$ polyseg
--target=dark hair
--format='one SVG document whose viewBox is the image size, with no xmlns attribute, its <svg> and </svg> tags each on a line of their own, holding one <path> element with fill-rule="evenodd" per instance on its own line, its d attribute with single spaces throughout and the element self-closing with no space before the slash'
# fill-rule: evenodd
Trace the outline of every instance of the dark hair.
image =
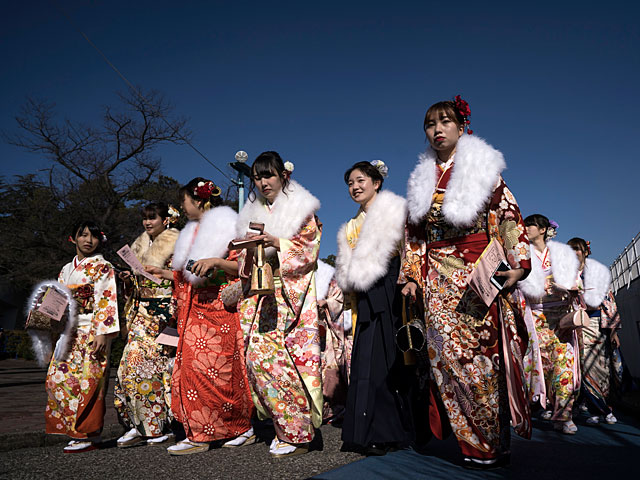
<svg viewBox="0 0 640 480">
<path fill-rule="evenodd" d="M 99 240 L 99 243 L 95 251 L 95 252 L 99 252 L 106 240 L 106 238 L 101 228 L 93 220 L 85 219 L 75 223 L 72 228 L 70 237 L 75 241 L 78 235 L 80 234 L 87 228 L 91 234 Z"/>
<path fill-rule="evenodd" d="M 157 216 L 163 219 L 170 217 L 167 203 L 161 202 L 151 202 L 143 207 L 141 214 L 142 213 L 143 218 L 154 218 Z"/>
<path fill-rule="evenodd" d="M 590 248 L 586 240 L 582 238 L 578 237 L 573 237 L 566 243 L 575 250 L 578 249 L 584 253 L 586 258 L 591 253 Z"/>
<path fill-rule="evenodd" d="M 547 234 L 551 225 L 549 219 L 545 216 L 541 214 L 532 214 L 525 218 L 524 221 L 525 226 L 535 226 L 540 229 L 545 228 L 545 233 L 544 237 L 547 238 Z"/>
<path fill-rule="evenodd" d="M 187 196 L 194 200 L 198 202 L 199 208 L 204 209 L 205 202 L 209 201 L 212 207 L 218 206 L 222 204 L 222 200 L 219 195 L 217 196 L 211 196 L 207 199 L 203 199 L 199 197 L 195 194 L 195 190 L 200 182 L 207 182 L 211 181 L 202 177 L 196 177 L 191 180 L 185 185 L 179 189 L 179 199 L 184 200 Z"/>
<path fill-rule="evenodd" d="M 255 190 L 255 177 L 261 178 L 264 177 L 268 178 L 274 175 L 278 175 L 282 184 L 282 191 L 286 196 L 286 190 L 290 183 L 289 176 L 284 173 L 285 171 L 284 162 L 278 152 L 272 151 L 267 151 L 260 154 L 254 161 L 251 168 L 251 183 L 248 196 L 250 201 L 254 201 L 256 197 Z"/>
<path fill-rule="evenodd" d="M 344 177 L 344 182 L 348 185 L 349 181 L 349 177 L 354 170 L 359 170 L 365 175 L 369 177 L 373 182 L 377 181 L 381 182 L 379 186 L 376 190 L 377 193 L 381 190 L 384 180 L 384 178 L 378 169 L 369 162 L 361 161 L 356 163 L 345 172 Z"/>
<path fill-rule="evenodd" d="M 426 133 L 428 118 L 432 113 L 437 113 L 442 112 L 448 116 L 459 128 L 464 126 L 466 124 L 466 120 L 458 110 L 454 101 L 442 101 L 434 104 L 430 106 L 426 112 L 424 119 L 423 126 L 423 132 L 424 130 Z"/>
</svg>

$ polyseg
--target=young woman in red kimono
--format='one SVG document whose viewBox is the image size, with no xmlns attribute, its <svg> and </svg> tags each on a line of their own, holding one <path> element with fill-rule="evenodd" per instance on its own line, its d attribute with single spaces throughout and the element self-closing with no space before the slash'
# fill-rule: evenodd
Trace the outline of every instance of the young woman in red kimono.
<svg viewBox="0 0 640 480">
<path fill-rule="evenodd" d="M 444 438 L 452 429 L 464 456 L 464 465 L 473 468 L 489 468 L 509 462 L 509 421 L 520 435 L 530 437 L 530 415 L 523 382 L 522 355 L 526 347 L 527 335 L 516 303 L 510 293 L 511 288 L 530 268 L 529 246 L 518 205 L 500 174 L 506 165 L 502 154 L 480 138 L 463 134 L 470 114 L 468 104 L 458 96 L 455 101 L 445 101 L 434 104 L 427 111 L 423 125 L 430 147 L 421 155 L 408 183 L 408 216 L 404 257 L 399 282 L 408 282 L 401 293 L 413 296 L 421 295 L 424 302 L 428 349 L 431 366 L 431 382 L 430 427 L 435 437 Z M 491 240 L 499 241 L 511 269 L 501 274 L 506 280 L 502 291 L 488 309 L 468 286 L 468 279 L 477 260 Z"/>
<path fill-rule="evenodd" d="M 219 205 L 220 188 L 204 178 L 195 178 L 180 190 L 183 209 L 190 221 L 181 232 L 176 244 L 173 260 L 174 298 L 176 305 L 177 328 L 180 337 L 172 377 L 172 410 L 175 418 L 183 424 L 187 438 L 168 449 L 171 455 L 183 455 L 209 450 L 211 442 L 240 436 L 251 428 L 250 420 L 253 409 L 243 354 L 243 341 L 236 304 L 228 305 L 223 304 L 224 291 L 237 280 L 237 264 L 235 252 L 228 252 L 227 247 L 234 236 L 237 214 L 229 207 Z"/>
</svg>

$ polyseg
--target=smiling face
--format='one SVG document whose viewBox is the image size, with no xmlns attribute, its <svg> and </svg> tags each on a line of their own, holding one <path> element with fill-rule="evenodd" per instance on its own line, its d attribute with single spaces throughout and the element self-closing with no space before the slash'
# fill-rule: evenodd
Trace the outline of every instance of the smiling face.
<svg viewBox="0 0 640 480">
<path fill-rule="evenodd" d="M 187 217 L 189 221 L 198 221 L 201 217 L 203 213 L 203 209 L 200 208 L 199 202 L 192 197 L 188 195 L 184 195 L 182 199 L 181 205 L 182 209 Z"/>
<path fill-rule="evenodd" d="M 453 151 L 459 139 L 462 135 L 464 131 L 463 125 L 459 125 L 443 110 L 436 110 L 429 113 L 425 122 L 425 133 L 430 144 L 433 149 L 439 152 Z"/>
<path fill-rule="evenodd" d="M 372 178 L 366 175 L 360 169 L 354 169 L 349 176 L 347 184 L 351 198 L 357 203 L 361 205 L 365 210 L 375 197 L 380 186 L 380 182 L 372 180 Z"/>
<path fill-rule="evenodd" d="M 72 241 L 76 247 L 76 252 L 79 259 L 91 256 L 96 250 L 100 244 L 100 240 L 92 234 L 88 227 L 85 227 L 82 231 L 78 231 L 75 237 Z"/>
<path fill-rule="evenodd" d="M 145 230 L 149 235 L 153 240 L 161 233 L 165 230 L 168 223 L 168 219 L 164 219 L 154 212 L 150 212 L 148 213 L 144 213 L 142 223 Z"/>
<path fill-rule="evenodd" d="M 283 185 L 281 177 L 275 172 L 264 172 L 261 174 L 256 174 L 254 170 L 252 173 L 252 180 L 260 193 L 269 203 L 273 203 L 282 189 Z"/>
</svg>

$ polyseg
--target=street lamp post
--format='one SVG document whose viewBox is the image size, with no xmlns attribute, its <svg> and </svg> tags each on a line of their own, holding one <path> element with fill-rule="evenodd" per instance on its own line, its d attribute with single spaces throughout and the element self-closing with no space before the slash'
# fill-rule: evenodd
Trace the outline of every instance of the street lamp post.
<svg viewBox="0 0 640 480">
<path fill-rule="evenodd" d="M 242 210 L 244 203 L 244 176 L 251 177 L 251 168 L 246 164 L 248 157 L 247 152 L 240 150 L 235 155 L 235 159 L 236 161 L 229 164 L 238 174 L 237 180 L 232 181 L 238 188 L 238 211 Z"/>
</svg>

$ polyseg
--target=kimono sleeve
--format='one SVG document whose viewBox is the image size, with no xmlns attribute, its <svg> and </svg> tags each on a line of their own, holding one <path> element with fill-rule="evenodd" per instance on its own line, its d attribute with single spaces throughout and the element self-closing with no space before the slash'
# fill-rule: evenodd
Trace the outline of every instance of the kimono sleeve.
<svg viewBox="0 0 640 480">
<path fill-rule="evenodd" d="M 402 257 L 401 266 L 398 283 L 403 284 L 412 281 L 416 283 L 420 289 L 424 290 L 424 280 L 426 277 L 426 267 L 424 261 L 426 250 L 426 245 L 423 236 L 423 232 L 419 231 L 421 227 L 407 223 L 405 228 L 404 247 L 401 252 Z"/>
<path fill-rule="evenodd" d="M 523 268 L 526 276 L 531 269 L 530 248 L 523 219 L 515 198 L 506 185 L 501 176 L 491 200 L 488 215 L 488 230 L 491 238 L 498 238 L 504 248 L 507 259 L 512 268 Z"/>
<path fill-rule="evenodd" d="M 117 302 L 117 294 L 115 272 L 112 266 L 107 261 L 97 266 L 96 273 L 94 279 L 94 303 L 93 320 L 96 330 L 96 335 L 102 335 L 120 332 Z"/>
<path fill-rule="evenodd" d="M 601 314 L 601 328 L 616 330 L 621 328 L 621 318 L 619 314 L 616 302 L 612 291 L 610 290 L 607 294 L 600 308 Z"/>
<path fill-rule="evenodd" d="M 328 293 L 326 298 L 327 306 L 332 321 L 336 321 L 342 314 L 344 307 L 344 295 L 342 291 L 338 285 L 334 277 L 330 283 Z"/>
<path fill-rule="evenodd" d="M 314 273 L 318 259 L 321 235 L 321 229 L 315 216 L 310 216 L 299 232 L 290 239 L 280 238 L 280 249 L 278 253 L 280 268 L 280 276 L 294 312 L 296 316 L 300 314 L 311 282 L 314 278 Z"/>
</svg>

